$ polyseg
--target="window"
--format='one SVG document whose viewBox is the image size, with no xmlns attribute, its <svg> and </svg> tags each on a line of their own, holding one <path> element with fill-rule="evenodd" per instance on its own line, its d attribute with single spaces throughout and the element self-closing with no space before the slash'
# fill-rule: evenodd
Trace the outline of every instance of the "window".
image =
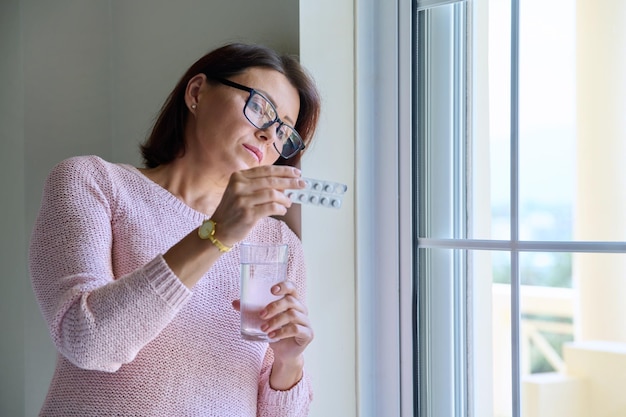
<svg viewBox="0 0 626 417">
<path fill-rule="evenodd" d="M 399 243 L 408 227 L 412 237 L 411 287 L 406 285 L 401 265 L 401 288 L 414 294 L 413 333 L 399 332 L 402 341 L 411 338 L 415 373 L 413 415 L 433 417 L 462 416 L 602 417 L 626 413 L 626 401 L 620 393 L 626 373 L 626 266 L 626 151 L 623 116 L 626 106 L 626 36 L 624 6 L 619 2 L 582 0 L 440 1 L 413 1 L 412 6 L 411 46 L 411 144 L 399 133 Z M 400 52 L 407 35 L 400 32 Z M 403 165 L 404 158 L 410 158 L 410 170 Z M 400 110 L 399 126 L 407 121 Z"/>
</svg>

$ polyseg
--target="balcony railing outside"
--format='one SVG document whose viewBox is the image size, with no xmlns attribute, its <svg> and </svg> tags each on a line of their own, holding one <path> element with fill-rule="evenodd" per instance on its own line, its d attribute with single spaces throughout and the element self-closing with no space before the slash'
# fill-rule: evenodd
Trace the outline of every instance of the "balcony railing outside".
<svg viewBox="0 0 626 417">
<path fill-rule="evenodd" d="M 626 399 L 621 390 L 626 383 L 626 344 L 608 341 L 576 341 L 575 335 L 576 289 L 533 286 L 522 286 L 520 290 L 522 322 L 521 328 L 522 394 L 522 417 L 609 417 L 626 415 Z M 510 286 L 506 284 L 493 284 L 494 384 L 494 417 L 511 417 L 511 382 L 506 370 L 510 369 L 510 349 L 505 348 L 510 335 Z M 559 335 L 561 342 L 556 344 L 548 340 L 548 335 Z M 547 363 L 551 369 L 537 369 L 537 362 Z"/>
</svg>

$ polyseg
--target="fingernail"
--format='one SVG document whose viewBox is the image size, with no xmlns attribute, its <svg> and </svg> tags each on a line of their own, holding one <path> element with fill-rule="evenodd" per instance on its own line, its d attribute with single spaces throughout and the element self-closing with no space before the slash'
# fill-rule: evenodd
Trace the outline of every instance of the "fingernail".
<svg viewBox="0 0 626 417">
<path fill-rule="evenodd" d="M 268 334 L 268 338 L 272 339 L 276 336 L 276 332 L 272 332 Z"/>
<path fill-rule="evenodd" d="M 299 187 L 305 187 L 306 184 L 304 180 L 298 180 L 297 183 Z"/>
<path fill-rule="evenodd" d="M 267 310 L 263 309 L 265 310 L 262 310 L 259 314 L 260 317 L 263 318 L 267 315 Z"/>
<path fill-rule="evenodd" d="M 276 293 L 280 292 L 280 286 L 278 285 L 274 285 L 276 286 L 273 286 L 271 290 L 273 294 L 278 294 Z"/>
<path fill-rule="evenodd" d="M 264 324 L 260 327 L 261 331 L 265 332 L 269 327 L 270 326 L 266 323 Z"/>
</svg>

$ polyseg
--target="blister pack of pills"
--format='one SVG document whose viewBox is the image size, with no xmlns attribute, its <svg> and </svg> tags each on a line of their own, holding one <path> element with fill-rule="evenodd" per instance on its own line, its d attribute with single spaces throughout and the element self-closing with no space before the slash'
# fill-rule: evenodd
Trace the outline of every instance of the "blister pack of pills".
<svg viewBox="0 0 626 417">
<path fill-rule="evenodd" d="M 291 190 L 286 190 L 285 194 L 295 203 L 312 205 L 338 209 L 341 207 L 343 198 L 347 190 L 347 185 L 335 182 L 302 177 L 306 184 L 305 189 Z"/>
</svg>

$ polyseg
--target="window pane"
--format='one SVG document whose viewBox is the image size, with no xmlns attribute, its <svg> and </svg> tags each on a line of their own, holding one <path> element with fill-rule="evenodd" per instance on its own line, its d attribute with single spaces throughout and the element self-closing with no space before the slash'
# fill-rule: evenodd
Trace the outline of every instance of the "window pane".
<svg viewBox="0 0 626 417">
<path fill-rule="evenodd" d="M 511 293 L 510 254 L 506 252 L 492 252 L 491 257 L 491 263 L 493 279 L 489 288 L 491 297 L 490 310 L 482 312 L 489 315 L 485 317 L 477 317 L 479 323 L 491 323 L 491 334 L 483 334 L 484 340 L 475 342 L 475 350 L 479 351 L 481 345 L 490 342 L 493 354 L 487 369 L 491 369 L 492 381 L 489 394 L 490 402 L 482 404 L 482 408 L 476 408 L 476 415 L 492 415 L 496 417 L 510 417 L 512 413 L 512 365 L 511 332 Z M 480 378 L 487 378 L 481 373 L 477 373 L 476 384 L 485 384 Z M 477 331 L 481 328 L 475 324 Z M 486 407 L 492 407 L 492 412 Z"/>
<path fill-rule="evenodd" d="M 519 366 L 522 416 L 541 411 L 552 417 L 583 417 L 595 414 L 590 411 L 626 406 L 621 390 L 626 378 L 626 303 L 622 302 L 626 289 L 626 254 L 571 253 L 561 252 L 523 252 L 518 255 L 521 286 L 518 291 L 511 287 L 511 254 L 506 251 L 484 251 L 430 248 L 418 250 L 418 316 L 416 331 L 419 337 L 417 378 L 423 416 L 451 415 L 465 407 L 474 411 L 474 415 L 513 416 L 513 370 Z M 520 317 L 519 340 L 520 364 L 512 363 L 512 333 L 513 325 L 512 296 L 519 297 Z"/>
<path fill-rule="evenodd" d="M 511 107 L 510 103 L 511 97 L 510 75 L 511 69 L 511 7 L 509 1 L 490 1 L 489 6 L 488 24 L 489 28 L 487 69 L 488 73 L 488 109 L 475 108 L 473 112 L 482 112 L 487 111 L 489 115 L 488 130 L 489 152 L 474 152 L 475 163 L 473 164 L 475 172 L 479 167 L 488 166 L 489 172 L 488 177 L 483 179 L 473 190 L 473 194 L 477 194 L 487 186 L 490 190 L 489 204 L 491 208 L 488 212 L 492 219 L 488 228 L 480 228 L 476 230 L 474 237 L 484 239 L 510 239 L 510 219 L 511 206 L 510 179 L 511 160 L 510 137 L 511 133 L 510 116 Z M 479 220 L 487 211 L 474 208 L 474 219 Z M 473 139 L 477 143 L 484 140 L 482 136 L 476 134 Z M 484 71 L 477 60 L 475 71 Z M 485 224 L 483 219 L 479 224 Z"/>
<path fill-rule="evenodd" d="M 626 241 L 626 144 L 626 126 L 625 122 L 626 106 L 626 11 L 624 1 L 606 1 L 578 0 L 576 8 L 578 14 L 576 32 L 577 44 L 576 55 L 577 71 L 576 106 L 577 163 L 576 202 L 574 210 L 574 238 L 578 240 L 613 240 Z"/>
<path fill-rule="evenodd" d="M 598 6 L 598 2 L 562 0 L 529 0 L 520 2 L 520 54 L 519 61 L 520 83 L 519 147 L 520 153 L 520 238 L 524 240 L 588 240 L 615 241 L 626 240 L 626 221 L 623 214 L 626 207 L 624 180 L 626 161 L 624 117 L 626 106 L 623 71 L 626 52 L 626 30 L 614 33 L 609 22 L 599 16 L 611 14 L 611 7 Z M 577 2 L 579 13 L 591 12 L 576 20 Z M 624 14 L 614 7 L 613 14 Z"/>
<path fill-rule="evenodd" d="M 573 260 L 574 269 L 570 268 L 557 261 L 547 261 L 559 254 L 549 253 L 523 253 L 520 257 L 522 282 L 534 281 L 533 286 L 523 285 L 520 292 L 521 328 L 521 338 L 522 410 L 542 415 L 575 417 L 613 415 L 616 410 L 626 410 L 626 400 L 620 387 L 624 387 L 626 371 L 626 334 L 624 323 L 626 312 L 622 297 L 626 290 L 626 254 L 566 254 L 565 258 Z M 565 275 L 572 275 L 573 287 L 562 280 Z M 542 278 L 541 282 L 537 281 L 538 272 Z"/>
<path fill-rule="evenodd" d="M 574 207 L 576 171 L 576 52 L 575 14 L 576 3 L 569 0 L 531 0 L 520 3 L 520 53 L 519 62 L 520 84 L 519 120 L 520 180 L 520 238 L 524 240 L 570 240 L 572 236 L 572 214 Z M 537 13 L 538 7 L 543 12 Z"/>
</svg>

